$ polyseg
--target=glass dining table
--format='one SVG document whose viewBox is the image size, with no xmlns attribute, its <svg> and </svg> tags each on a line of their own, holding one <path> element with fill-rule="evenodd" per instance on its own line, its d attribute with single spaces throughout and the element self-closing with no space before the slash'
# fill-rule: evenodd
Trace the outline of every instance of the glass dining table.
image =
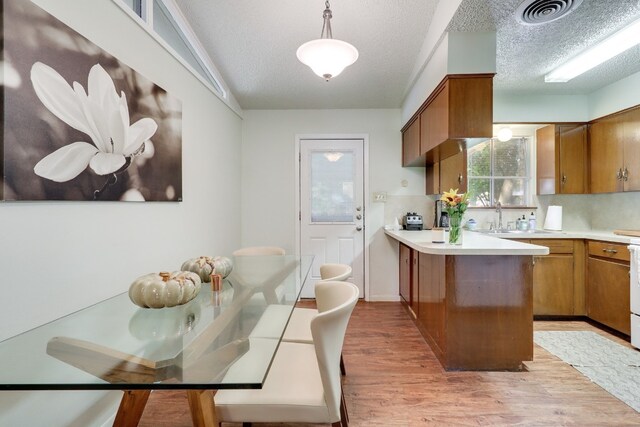
<svg viewBox="0 0 640 427">
<path fill-rule="evenodd" d="M 187 391 L 193 423 L 197 426 L 218 426 L 213 401 L 216 389 L 261 388 L 312 263 L 313 256 L 288 256 L 246 256 L 233 258 L 233 271 L 223 282 L 219 291 L 214 291 L 209 283 L 204 283 L 196 298 L 180 306 L 157 309 L 142 308 L 133 304 L 126 292 L 4 341 L 0 345 L 0 391 L 36 390 L 124 390 L 114 425 L 119 426 L 135 426 L 141 417 L 151 390 L 164 389 L 183 389 Z M 253 369 L 234 369 L 234 364 L 241 360 Z M 260 323 L 260 334 L 253 332 Z M 266 309 L 277 304 L 278 310 Z"/>
</svg>

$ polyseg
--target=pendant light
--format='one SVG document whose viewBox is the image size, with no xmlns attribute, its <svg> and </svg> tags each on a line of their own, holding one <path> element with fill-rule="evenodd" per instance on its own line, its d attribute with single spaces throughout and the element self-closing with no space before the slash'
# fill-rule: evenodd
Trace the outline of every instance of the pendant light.
<svg viewBox="0 0 640 427">
<path fill-rule="evenodd" d="M 313 40 L 305 43 L 298 48 L 296 54 L 298 59 L 304 64 L 310 67 L 314 73 L 328 81 L 333 77 L 338 75 L 348 66 L 354 63 L 358 58 L 358 51 L 354 46 L 341 40 L 333 39 L 330 21 L 332 17 L 329 1 L 324 2 L 326 7 L 323 13 L 323 17 L 324 21 L 320 39 Z"/>
</svg>

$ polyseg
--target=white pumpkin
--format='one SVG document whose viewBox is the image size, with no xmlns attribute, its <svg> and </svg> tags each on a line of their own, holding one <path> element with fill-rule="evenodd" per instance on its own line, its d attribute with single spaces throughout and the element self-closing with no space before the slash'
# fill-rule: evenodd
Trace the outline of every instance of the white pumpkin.
<svg viewBox="0 0 640 427">
<path fill-rule="evenodd" d="M 218 274 L 225 278 L 230 274 L 233 267 L 232 261 L 228 258 L 219 256 L 212 257 L 208 256 L 200 256 L 200 257 L 187 260 L 181 265 L 181 270 L 186 271 L 190 271 L 198 274 L 201 280 L 206 283 L 211 282 L 210 278 L 211 274 Z"/>
<path fill-rule="evenodd" d="M 170 273 L 166 272 L 156 273 L 151 273 L 137 278 L 131 285 L 129 291 L 129 296 L 132 302 L 141 307 L 146 308 L 155 308 L 172 307 L 178 305 L 184 304 L 196 297 L 201 287 L 201 281 L 199 276 L 193 272 L 185 271 L 177 271 Z"/>
</svg>

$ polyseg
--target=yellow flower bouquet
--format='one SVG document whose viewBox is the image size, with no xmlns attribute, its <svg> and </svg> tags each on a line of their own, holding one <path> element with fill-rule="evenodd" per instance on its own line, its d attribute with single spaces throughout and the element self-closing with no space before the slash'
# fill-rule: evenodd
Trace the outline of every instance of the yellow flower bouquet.
<svg viewBox="0 0 640 427">
<path fill-rule="evenodd" d="M 449 244 L 462 244 L 462 228 L 461 230 L 462 217 L 468 206 L 468 194 L 464 193 L 458 194 L 458 189 L 450 189 L 449 193 L 445 191 L 440 199 L 443 203 L 444 210 L 448 213 L 450 229 L 449 236 Z"/>
</svg>

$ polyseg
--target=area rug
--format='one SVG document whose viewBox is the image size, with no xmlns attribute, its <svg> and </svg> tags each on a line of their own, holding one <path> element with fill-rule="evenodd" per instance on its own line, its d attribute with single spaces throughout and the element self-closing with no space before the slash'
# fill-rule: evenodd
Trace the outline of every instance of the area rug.
<svg viewBox="0 0 640 427">
<path fill-rule="evenodd" d="M 640 352 L 614 342 L 594 332 L 586 331 L 540 331 L 534 333 L 534 342 L 572 366 L 608 392 L 624 402 L 635 410 L 640 412 Z"/>
</svg>

